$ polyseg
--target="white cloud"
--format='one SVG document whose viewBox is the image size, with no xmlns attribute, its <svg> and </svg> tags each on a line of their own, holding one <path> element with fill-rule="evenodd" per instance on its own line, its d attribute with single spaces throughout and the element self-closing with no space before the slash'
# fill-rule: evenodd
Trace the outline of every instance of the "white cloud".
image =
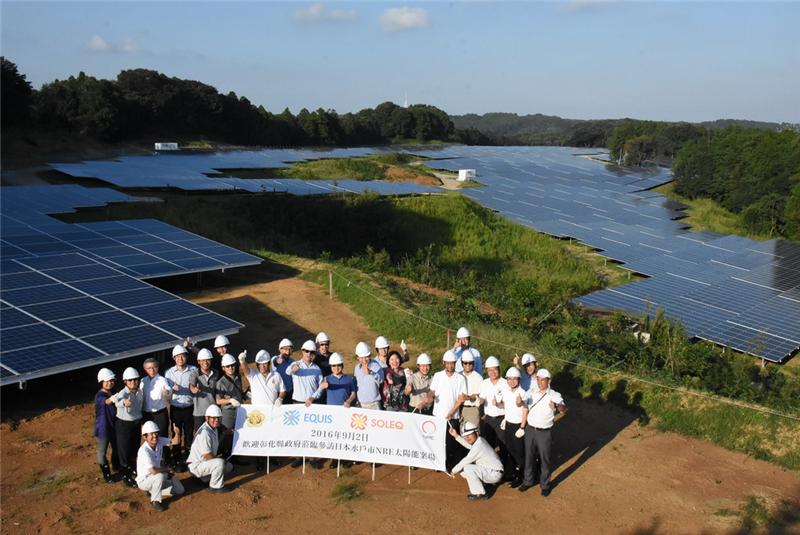
<svg viewBox="0 0 800 535">
<path fill-rule="evenodd" d="M 405 6 L 397 8 L 389 8 L 385 10 L 380 19 L 381 26 L 385 31 L 392 32 L 402 31 L 421 28 L 428 26 L 430 22 L 428 13 L 425 9 L 417 7 L 413 8 Z"/>
<path fill-rule="evenodd" d="M 346 22 L 356 20 L 357 14 L 355 10 L 333 9 L 328 9 L 323 3 L 316 3 L 307 7 L 295 11 L 292 16 L 295 21 L 304 23 L 315 22 Z"/>
<path fill-rule="evenodd" d="M 87 49 L 97 52 L 122 53 L 131 53 L 139 51 L 138 43 L 131 38 L 127 38 L 119 43 L 112 43 L 98 35 L 94 35 L 87 43 Z"/>
</svg>

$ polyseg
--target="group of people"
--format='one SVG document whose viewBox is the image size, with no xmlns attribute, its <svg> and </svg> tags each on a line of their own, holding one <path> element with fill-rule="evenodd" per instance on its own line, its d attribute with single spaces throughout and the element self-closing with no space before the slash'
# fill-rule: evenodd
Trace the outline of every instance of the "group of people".
<svg viewBox="0 0 800 535">
<path fill-rule="evenodd" d="M 267 405 L 323 403 L 376 410 L 417 412 L 443 418 L 449 425 L 446 447 L 446 468 L 452 475 L 461 474 L 468 482 L 471 500 L 487 499 L 484 484 L 505 483 L 524 492 L 539 482 L 543 496 L 550 495 L 550 427 L 567 412 L 562 396 L 550 388 L 550 375 L 529 352 L 515 359 L 502 378 L 499 359 L 490 356 L 484 363 L 480 351 L 472 346 L 469 330 L 460 327 L 455 345 L 442 356 L 444 370 L 431 374 L 432 360 L 425 352 L 416 356 L 416 372 L 402 366 L 411 359 L 406 344 L 401 340 L 400 351 L 392 350 L 384 335 L 375 339 L 374 352 L 365 341 L 355 345 L 356 364 L 352 376 L 344 373 L 344 356 L 330 351 L 331 339 L 323 332 L 302 344 L 300 359 L 293 359 L 294 343 L 284 337 L 274 356 L 262 348 L 255 356 L 255 368 L 250 368 L 246 350 L 233 357 L 227 336 L 216 337 L 213 350 L 220 359 L 221 371 L 213 366 L 214 352 L 197 348 L 187 340 L 172 349 L 174 364 L 161 376 L 157 359 L 146 359 L 143 365 L 144 377 L 132 366 L 123 371 L 124 388 L 115 392 L 115 374 L 105 367 L 98 372 L 99 390 L 95 396 L 97 460 L 105 481 L 112 482 L 121 476 L 123 483 L 149 492 L 152 509 L 162 511 L 162 497 L 181 494 L 184 488 L 174 474 L 187 471 L 209 483 L 209 492 L 227 492 L 223 478 L 234 468 L 229 461 L 237 408 L 244 403 Z M 311 460 L 312 467 L 323 468 L 324 460 Z M 257 470 L 266 469 L 265 459 L 257 459 Z M 197 367 L 187 363 L 190 354 L 196 358 Z M 302 459 L 295 459 L 291 466 L 300 467 Z M 111 447 L 111 466 L 106 455 Z"/>
</svg>

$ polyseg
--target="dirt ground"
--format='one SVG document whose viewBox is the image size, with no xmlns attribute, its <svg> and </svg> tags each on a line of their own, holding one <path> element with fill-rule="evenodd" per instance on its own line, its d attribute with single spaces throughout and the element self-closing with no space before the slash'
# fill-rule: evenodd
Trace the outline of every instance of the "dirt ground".
<svg viewBox="0 0 800 535">
<path fill-rule="evenodd" d="M 65 387 L 59 393 L 31 391 L 35 399 L 4 395 L 0 484 L 2 533 L 46 533 L 120 531 L 136 533 L 244 533 L 263 528 L 272 533 L 377 533 L 381 532 L 486 533 L 517 533 L 524 529 L 542 533 L 740 533 L 740 512 L 750 497 L 758 497 L 772 512 L 782 508 L 783 526 L 775 532 L 800 533 L 800 526 L 786 522 L 800 510 L 800 474 L 701 442 L 637 424 L 637 415 L 611 405 L 567 399 L 570 411 L 555 430 L 555 489 L 548 498 L 541 497 L 537 486 L 524 494 L 501 486 L 487 502 L 468 502 L 466 481 L 426 470 L 412 471 L 410 486 L 406 467 L 380 466 L 372 482 L 370 465 L 355 466 L 337 480 L 335 470 L 276 468 L 268 475 L 255 472 L 252 465 L 237 466 L 230 483 L 235 491 L 225 495 L 211 495 L 188 474 L 181 475 L 188 494 L 175 500 L 166 500 L 167 512 L 152 513 L 143 492 L 103 482 L 94 463 L 93 418 L 91 379 L 80 378 L 77 384 L 90 385 L 85 392 Z M 330 300 L 324 289 L 298 279 L 289 269 L 260 283 L 234 276 L 211 290 L 182 295 L 248 325 L 231 341 L 236 352 L 245 346 L 252 356 L 262 346 L 271 351 L 281 337 L 288 336 L 298 346 L 312 333 L 324 329 L 333 339 L 333 348 L 351 355 L 357 340 L 374 340 L 375 334 L 346 305 Z M 352 491 L 354 499 L 338 500 L 332 495 L 336 489 Z"/>
</svg>

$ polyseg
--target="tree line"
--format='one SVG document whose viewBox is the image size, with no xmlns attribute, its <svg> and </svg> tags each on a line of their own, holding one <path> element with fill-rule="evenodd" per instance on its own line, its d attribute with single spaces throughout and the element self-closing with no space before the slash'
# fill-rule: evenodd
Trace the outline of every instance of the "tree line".
<svg viewBox="0 0 800 535">
<path fill-rule="evenodd" d="M 35 90 L 14 63 L 2 57 L 2 125 L 4 130 L 10 127 L 55 128 L 89 138 L 111 142 L 140 139 L 147 136 L 157 138 L 202 136 L 213 140 L 240 145 L 285 146 L 383 144 L 398 140 L 414 139 L 421 141 L 454 139 L 454 127 L 447 114 L 434 106 L 419 104 L 405 108 L 389 102 L 354 113 L 339 114 L 332 110 L 319 109 L 315 111 L 303 109 L 295 115 L 287 108 L 277 115 L 232 92 L 223 95 L 210 85 L 197 81 L 180 79 L 147 69 L 124 70 L 113 80 L 98 79 L 82 72 L 65 80 L 55 80 Z"/>
</svg>

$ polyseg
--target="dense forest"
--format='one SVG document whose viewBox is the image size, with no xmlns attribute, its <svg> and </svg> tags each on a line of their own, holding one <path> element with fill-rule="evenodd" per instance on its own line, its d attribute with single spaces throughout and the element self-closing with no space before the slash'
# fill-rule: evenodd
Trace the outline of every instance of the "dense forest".
<svg viewBox="0 0 800 535">
<path fill-rule="evenodd" d="M 211 86 L 200 82 L 170 77 L 152 70 L 138 69 L 121 71 L 115 80 L 97 79 L 82 72 L 65 80 L 56 80 L 35 90 L 12 62 L 2 57 L 2 95 L 3 129 L 25 125 L 29 128 L 54 128 L 88 138 L 112 142 L 141 139 L 147 137 L 188 139 L 196 136 L 216 141 L 241 145 L 295 146 L 308 145 L 354 145 L 383 144 L 398 140 L 451 140 L 454 134 L 454 126 L 445 112 L 430 105 L 413 105 L 406 108 L 388 102 L 358 112 L 339 115 L 333 110 L 301 110 L 295 116 L 287 109 L 277 115 L 232 92 L 224 95 Z"/>
</svg>

